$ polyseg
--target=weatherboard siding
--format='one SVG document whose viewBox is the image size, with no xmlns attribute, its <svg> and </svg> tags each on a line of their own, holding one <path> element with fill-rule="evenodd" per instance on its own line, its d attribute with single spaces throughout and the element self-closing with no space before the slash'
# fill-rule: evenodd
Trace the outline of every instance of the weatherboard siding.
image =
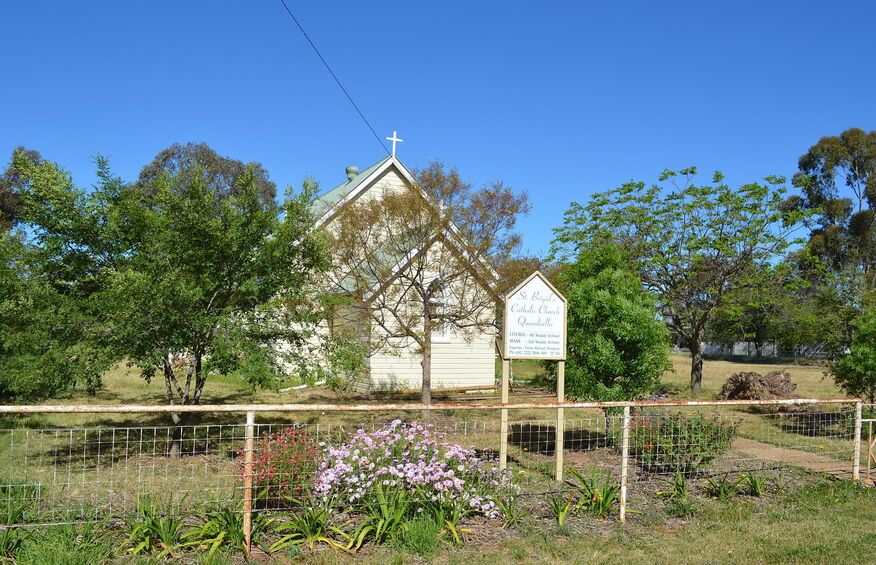
<svg viewBox="0 0 876 565">
<path fill-rule="evenodd" d="M 398 194 L 403 192 L 407 186 L 406 182 L 398 171 L 394 167 L 390 167 L 372 184 L 370 188 L 362 193 L 359 197 L 360 201 L 364 202 L 376 199 L 381 200 L 386 193 L 394 194 Z"/>
<path fill-rule="evenodd" d="M 481 334 L 467 341 L 463 336 L 452 335 L 448 341 L 433 343 L 432 364 L 432 389 L 450 388 L 487 387 L 495 385 L 495 337 L 487 334 Z M 370 380 L 356 384 L 358 389 L 370 391 L 420 389 L 422 381 L 421 357 L 410 349 L 380 351 L 369 358 Z"/>
</svg>

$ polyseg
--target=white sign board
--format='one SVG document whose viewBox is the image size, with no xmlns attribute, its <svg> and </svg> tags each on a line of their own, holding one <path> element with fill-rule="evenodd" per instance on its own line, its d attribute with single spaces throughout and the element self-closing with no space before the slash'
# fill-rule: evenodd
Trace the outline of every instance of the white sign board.
<svg viewBox="0 0 876 565">
<path fill-rule="evenodd" d="M 564 360 L 566 356 L 566 300 L 547 280 L 540 272 L 535 272 L 516 288 L 508 294 L 505 303 L 503 338 L 504 354 L 505 359 L 541 359 Z"/>
</svg>

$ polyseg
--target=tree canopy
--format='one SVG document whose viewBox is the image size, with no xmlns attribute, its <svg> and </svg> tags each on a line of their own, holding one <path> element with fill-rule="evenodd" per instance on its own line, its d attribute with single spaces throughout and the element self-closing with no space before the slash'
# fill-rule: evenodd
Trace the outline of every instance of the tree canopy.
<svg viewBox="0 0 876 565">
<path fill-rule="evenodd" d="M 250 185 L 263 204 L 267 206 L 276 205 L 277 186 L 270 179 L 268 173 L 260 163 L 251 162 L 247 163 L 217 154 L 211 147 L 202 143 L 173 144 L 158 153 L 152 161 L 142 168 L 136 185 L 141 189 L 147 189 L 160 179 L 165 183 L 170 183 L 169 189 L 182 193 L 189 189 L 195 181 L 206 190 L 214 193 L 221 197 L 238 194 L 244 185 Z"/>
<path fill-rule="evenodd" d="M 786 207 L 807 209 L 813 212 L 810 237 L 808 245 L 812 253 L 836 271 L 852 269 L 867 277 L 869 286 L 873 285 L 872 274 L 876 261 L 876 131 L 866 132 L 858 128 L 851 128 L 836 136 L 824 136 L 799 159 L 799 172 L 793 179 L 794 185 L 800 189 L 801 194 L 791 196 L 786 203 Z"/>
<path fill-rule="evenodd" d="M 649 186 L 642 182 L 631 182 L 609 192 L 594 195 L 588 204 L 573 203 L 565 215 L 563 226 L 556 229 L 551 252 L 561 258 L 573 257 L 587 248 L 611 241 L 624 249 L 646 288 L 654 293 L 665 321 L 690 349 L 692 356 L 691 389 L 699 393 L 702 377 L 702 343 L 707 323 L 714 311 L 730 294 L 759 285 L 760 273 L 756 266 L 781 256 L 789 246 L 789 235 L 802 213 L 783 208 L 784 178 L 768 176 L 763 183 L 751 183 L 735 188 L 728 186 L 720 173 L 715 173 L 710 183 L 696 184 L 697 169 L 689 168 L 679 171 L 665 171 L 660 177 L 661 184 Z"/>
<path fill-rule="evenodd" d="M 168 170 L 147 172 L 131 185 L 112 175 L 106 160 L 98 159 L 98 184 L 89 192 L 76 187 L 67 173 L 53 163 L 34 160 L 19 151 L 12 162 L 16 175 L 25 180 L 22 221 L 31 235 L 5 247 L 25 259 L 5 263 L 7 276 L 20 288 L 34 294 L 52 292 L 64 298 L 58 305 L 73 304 L 80 332 L 75 342 L 101 354 L 100 359 L 124 360 L 140 368 L 147 380 L 160 373 L 169 403 L 199 403 L 208 375 L 238 371 L 258 384 L 270 384 L 308 356 L 303 348 L 322 312 L 318 293 L 312 292 L 314 276 L 328 264 L 322 242 L 314 231 L 309 208 L 315 187 L 307 184 L 301 192 L 288 191 L 282 206 L 266 198 L 263 169 L 249 165 L 226 177 L 227 160 L 221 158 L 218 171 L 210 169 L 211 162 L 181 161 Z M 64 359 L 74 365 L 83 358 L 71 352 L 68 344 Z M 53 322 L 65 311 L 61 307 L 45 310 Z M 13 302 L 28 299 L 24 291 L 13 291 Z"/>
<path fill-rule="evenodd" d="M 21 195 L 26 179 L 22 178 L 11 162 L 0 176 L 0 232 L 9 230 L 20 220 L 22 199 Z M 20 154 L 25 158 L 38 163 L 42 160 L 38 152 L 19 147 L 13 151 L 13 155 Z"/>
</svg>

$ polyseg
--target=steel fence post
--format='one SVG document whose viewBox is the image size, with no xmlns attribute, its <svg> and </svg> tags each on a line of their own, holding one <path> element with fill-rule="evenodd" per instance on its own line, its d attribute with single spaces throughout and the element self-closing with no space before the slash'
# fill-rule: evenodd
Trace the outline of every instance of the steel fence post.
<svg viewBox="0 0 876 565">
<path fill-rule="evenodd" d="M 628 405 L 624 407 L 623 416 L 622 441 L 621 476 L 620 499 L 620 503 L 619 518 L 621 523 L 625 523 L 628 477 L 629 443 L 630 417 L 631 409 Z"/>
<path fill-rule="evenodd" d="M 252 531 L 253 471 L 254 431 L 255 415 L 255 411 L 247 411 L 246 416 L 244 458 L 244 497 L 243 520 L 243 531 L 246 554 L 250 555 L 252 542 L 251 535 Z"/>
<path fill-rule="evenodd" d="M 853 467 L 852 472 L 852 477 L 853 481 L 859 481 L 860 477 L 860 466 L 862 419 L 862 401 L 858 400 L 855 404 L 855 418 L 854 441 Z"/>
</svg>

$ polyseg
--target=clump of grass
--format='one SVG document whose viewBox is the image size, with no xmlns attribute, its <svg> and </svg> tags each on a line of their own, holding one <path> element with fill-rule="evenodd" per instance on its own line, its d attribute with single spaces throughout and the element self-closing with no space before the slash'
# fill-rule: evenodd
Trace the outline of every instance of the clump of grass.
<svg viewBox="0 0 876 565">
<path fill-rule="evenodd" d="M 695 501 L 690 496 L 689 488 L 686 476 L 678 470 L 671 479 L 664 480 L 665 487 L 661 490 L 657 491 L 657 496 L 666 502 L 666 511 L 670 516 L 678 518 L 686 518 L 695 514 L 697 510 L 697 506 Z"/>
<path fill-rule="evenodd" d="M 16 563 L 23 565 L 93 565 L 107 561 L 113 553 L 115 544 L 103 522 L 80 525 L 64 525 L 49 528 L 31 537 L 23 544 L 16 557 Z"/>
<path fill-rule="evenodd" d="M 591 471 L 589 475 L 585 475 L 574 469 L 569 469 L 574 479 L 570 484 L 578 492 L 579 498 L 575 508 L 576 513 L 582 511 L 601 517 L 608 517 L 618 500 L 621 485 L 614 481 L 609 473 L 602 475 L 597 474 L 596 471 Z"/>
<path fill-rule="evenodd" d="M 766 491 L 766 479 L 762 474 L 754 473 L 745 473 L 740 477 L 741 485 L 745 490 L 746 494 L 756 497 L 762 497 Z"/>
<path fill-rule="evenodd" d="M 185 546 L 183 533 L 184 515 L 174 513 L 168 509 L 164 511 L 160 510 L 151 496 L 142 495 L 137 499 L 135 516 L 129 524 L 130 534 L 125 543 L 128 554 L 135 555 L 151 554 L 158 552 L 157 558 L 176 557 L 175 551 Z"/>
<path fill-rule="evenodd" d="M 564 492 L 549 492 L 547 500 L 550 508 L 558 526 L 562 527 L 568 517 L 574 510 L 575 500 L 573 496 L 569 496 Z"/>
<path fill-rule="evenodd" d="M 20 528 L 5 526 L 0 526 L 0 563 L 13 560 L 22 544 L 23 538 Z"/>
<path fill-rule="evenodd" d="M 782 473 L 775 477 L 773 481 L 773 486 L 777 494 L 784 494 L 789 492 L 791 483 L 791 478 L 787 476 Z"/>
<path fill-rule="evenodd" d="M 524 514 L 523 510 L 519 507 L 519 495 L 513 492 L 507 492 L 495 498 L 496 503 L 502 515 L 502 528 L 508 528 L 514 525 L 520 521 Z"/>
<path fill-rule="evenodd" d="M 23 531 L 17 526 L 25 522 L 25 516 L 27 512 L 39 498 L 40 492 L 40 485 L 0 478 L 0 561 L 14 558 L 21 546 L 25 537 Z"/>
<path fill-rule="evenodd" d="M 705 485 L 705 490 L 707 495 L 720 501 L 728 501 L 738 494 L 740 490 L 741 478 L 733 480 L 729 479 L 729 474 L 725 474 L 719 479 L 707 479 Z"/>
<path fill-rule="evenodd" d="M 231 504 L 216 502 L 199 515 L 203 522 L 200 526 L 185 534 L 186 545 L 190 545 L 205 549 L 211 554 L 224 547 L 246 550 L 243 526 L 243 502 L 235 502 Z M 259 538 L 263 535 L 273 521 L 265 513 L 257 513 L 252 516 L 251 529 L 251 538 L 254 543 L 258 543 Z"/>
<path fill-rule="evenodd" d="M 342 529 L 334 524 L 334 513 L 330 503 L 315 499 L 300 501 L 300 510 L 291 515 L 288 520 L 275 527 L 274 531 L 283 536 L 270 547 L 270 551 L 274 552 L 282 550 L 287 551 L 292 547 L 305 548 L 312 550 L 321 545 L 326 545 L 334 549 L 351 552 L 352 540 Z"/>
<path fill-rule="evenodd" d="M 696 514 L 698 510 L 696 501 L 690 498 L 676 498 L 668 501 L 666 505 L 666 510 L 669 515 L 676 518 L 687 518 Z"/>
<path fill-rule="evenodd" d="M 438 524 L 431 516 L 421 516 L 403 523 L 394 536 L 393 545 L 408 552 L 427 559 L 433 555 L 441 545 L 441 537 L 442 525 Z"/>
<path fill-rule="evenodd" d="M 662 499 L 668 501 L 683 499 L 687 499 L 689 495 L 689 491 L 687 481 L 685 475 L 679 471 L 675 473 L 672 479 L 666 479 L 662 481 L 665 486 L 665 488 L 656 492 L 657 496 Z"/>
</svg>

